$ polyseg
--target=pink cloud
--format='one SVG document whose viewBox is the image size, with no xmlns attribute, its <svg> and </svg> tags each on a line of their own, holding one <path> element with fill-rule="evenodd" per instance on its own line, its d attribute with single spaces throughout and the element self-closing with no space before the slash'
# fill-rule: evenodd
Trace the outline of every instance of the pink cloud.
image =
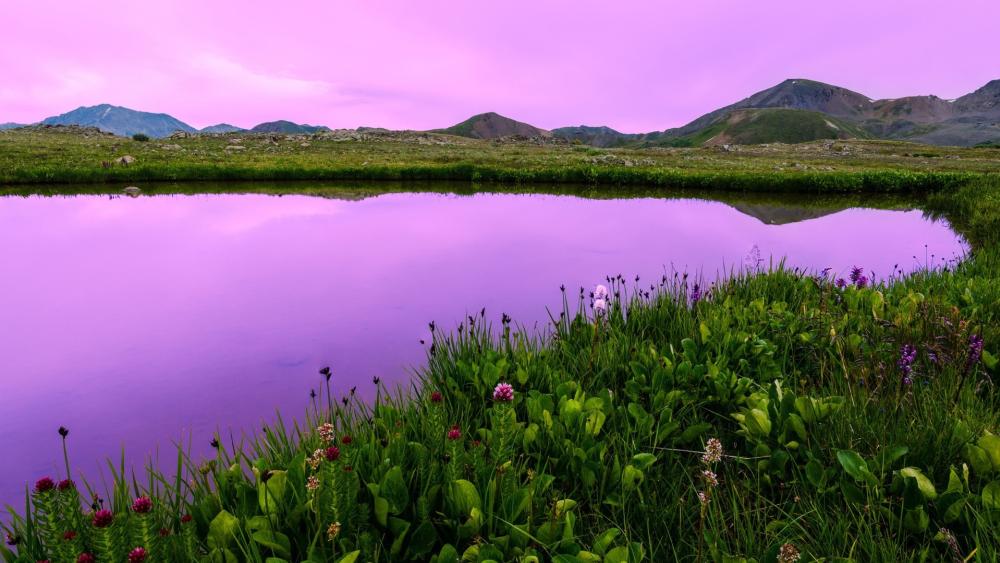
<svg viewBox="0 0 1000 563">
<path fill-rule="evenodd" d="M 380 0 L 214 1 L 176 0 L 169 2 L 14 0 L 3 7 L 5 29 L 0 57 L 0 121 L 33 121 L 80 106 L 106 102 L 151 111 L 165 111 L 198 127 L 222 121 L 244 126 L 280 118 L 339 127 L 367 125 L 420 129 L 449 125 L 477 112 L 496 111 L 545 127 L 601 123 L 626 131 L 658 130 L 677 125 L 790 77 L 808 77 L 845 86 L 877 98 L 932 93 L 948 98 L 960 96 L 1000 76 L 992 51 L 1000 5 L 991 0 L 969 0 L 946 7 L 928 0 L 843 1 L 822 7 L 793 0 L 765 0 L 751 4 L 739 0 L 598 2 L 593 0 L 512 1 L 497 3 L 433 0 L 418 2 Z"/>
</svg>

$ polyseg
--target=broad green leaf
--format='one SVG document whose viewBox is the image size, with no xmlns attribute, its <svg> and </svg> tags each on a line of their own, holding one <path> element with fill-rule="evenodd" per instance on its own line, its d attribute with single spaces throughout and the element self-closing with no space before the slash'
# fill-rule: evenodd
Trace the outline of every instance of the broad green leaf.
<svg viewBox="0 0 1000 563">
<path fill-rule="evenodd" d="M 632 459 L 632 464 L 636 466 L 638 469 L 643 470 L 647 469 L 650 466 L 657 460 L 656 456 L 650 453 L 641 453 L 636 455 Z"/>
<path fill-rule="evenodd" d="M 286 558 L 291 556 L 290 547 L 290 539 L 284 534 L 279 532 L 269 531 L 259 531 L 252 534 L 252 539 L 257 543 L 270 549 L 276 554 Z"/>
<path fill-rule="evenodd" d="M 269 473 L 269 477 L 265 484 L 262 479 L 258 479 L 258 500 L 260 509 L 266 514 L 278 512 L 282 505 L 287 486 L 287 472 L 283 470 L 276 470 Z"/>
<path fill-rule="evenodd" d="M 981 494 L 984 508 L 991 510 L 1000 510 L 1000 481 L 994 481 L 985 486 Z"/>
<path fill-rule="evenodd" d="M 210 523 L 207 541 L 209 547 L 213 549 L 223 549 L 227 547 L 234 538 L 239 525 L 239 520 L 229 512 L 222 509 Z"/>
<path fill-rule="evenodd" d="M 932 482 L 924 475 L 920 469 L 913 467 L 907 467 L 900 470 L 900 474 L 904 477 L 910 477 L 915 479 L 918 487 L 925 500 L 931 501 L 937 498 L 937 492 Z"/>
<path fill-rule="evenodd" d="M 400 514 L 407 506 L 409 499 L 409 491 L 403 477 L 402 470 L 399 466 L 394 466 L 384 476 L 380 486 L 380 495 L 384 497 L 388 504 L 388 510 L 393 514 Z"/>
<path fill-rule="evenodd" d="M 345 555 L 336 561 L 339 563 L 355 563 L 362 552 L 360 550 L 356 550 Z"/>
</svg>

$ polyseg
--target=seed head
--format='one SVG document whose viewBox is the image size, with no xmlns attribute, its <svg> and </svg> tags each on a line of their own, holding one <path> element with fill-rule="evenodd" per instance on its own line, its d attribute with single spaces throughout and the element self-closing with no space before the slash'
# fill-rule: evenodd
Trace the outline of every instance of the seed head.
<svg viewBox="0 0 1000 563">
<path fill-rule="evenodd" d="M 777 559 L 778 563 L 793 563 L 799 560 L 801 556 L 798 549 L 793 544 L 785 543 L 780 547 Z"/>
<path fill-rule="evenodd" d="M 319 479 L 315 476 L 309 476 L 307 480 L 306 486 L 307 490 L 311 491 L 315 491 L 319 489 L 320 485 Z"/>
<path fill-rule="evenodd" d="M 706 442 L 705 452 L 701 458 L 703 463 L 711 465 L 720 461 L 724 455 L 722 443 L 716 438 L 711 438 Z"/>
<path fill-rule="evenodd" d="M 334 521 L 336 522 L 331 523 L 327 529 L 327 536 L 329 541 L 334 541 L 339 534 L 341 530 L 341 525 L 339 521 Z"/>
<path fill-rule="evenodd" d="M 321 438 L 324 443 L 329 443 L 333 441 L 335 437 L 334 435 L 335 431 L 334 426 L 330 423 L 324 423 L 317 428 L 317 431 Z"/>
<path fill-rule="evenodd" d="M 701 473 L 702 478 L 708 486 L 713 487 L 718 487 L 718 482 L 717 475 L 709 469 L 704 469 Z"/>
<path fill-rule="evenodd" d="M 60 426 L 58 430 L 59 435 L 63 438 L 67 437 L 69 433 L 69 431 L 66 427 L 62 426 Z"/>
</svg>

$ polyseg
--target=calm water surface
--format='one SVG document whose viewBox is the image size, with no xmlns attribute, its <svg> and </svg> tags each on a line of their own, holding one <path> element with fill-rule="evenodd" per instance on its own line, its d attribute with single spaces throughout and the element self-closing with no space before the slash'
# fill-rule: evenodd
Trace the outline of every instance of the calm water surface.
<svg viewBox="0 0 1000 563">
<path fill-rule="evenodd" d="M 103 459 L 124 449 L 137 461 L 160 451 L 169 461 L 175 440 L 192 438 L 196 456 L 206 451 L 213 432 L 253 430 L 278 409 L 293 416 L 301 412 L 319 381 L 318 367 L 332 365 L 338 395 L 355 385 L 366 395 L 376 374 L 389 383 L 406 383 L 424 356 L 429 320 L 447 328 L 483 306 L 496 323 L 504 311 L 526 326 L 546 322 L 546 307 L 559 307 L 559 285 L 591 287 L 609 274 L 639 275 L 648 283 L 675 269 L 703 272 L 707 277 L 756 255 L 786 257 L 790 265 L 845 273 L 855 263 L 879 273 L 916 265 L 913 256 L 953 257 L 964 252 L 963 242 L 944 224 L 927 221 L 920 212 L 855 209 L 826 214 L 798 209 L 680 199 L 589 200 L 569 196 L 390 194 L 357 201 L 303 196 L 231 195 L 167 196 L 110 199 L 106 196 L 0 198 L 0 504 L 22 501 L 24 484 L 43 475 L 62 473 L 59 425 L 68 426 L 73 467 L 95 479 Z"/>
</svg>

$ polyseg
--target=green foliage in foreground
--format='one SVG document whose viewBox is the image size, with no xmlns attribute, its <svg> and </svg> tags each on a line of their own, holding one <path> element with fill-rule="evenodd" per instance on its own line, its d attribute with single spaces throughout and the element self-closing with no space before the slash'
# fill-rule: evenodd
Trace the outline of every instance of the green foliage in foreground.
<svg viewBox="0 0 1000 563">
<path fill-rule="evenodd" d="M 150 470 L 145 478 L 127 476 L 124 460 L 116 469 L 114 490 L 102 493 L 109 515 L 82 508 L 76 488 L 38 483 L 9 531 L 19 553 L 0 549 L 7 561 L 71 561 L 85 550 L 101 561 L 438 561 L 792 561 L 797 552 L 810 561 L 1000 560 L 1000 421 L 995 384 L 1000 333 L 1000 250 L 993 241 L 1000 212 L 1000 184 L 983 180 L 929 200 L 929 211 L 943 215 L 975 245 L 974 255 L 952 271 L 924 272 L 864 288 L 783 269 L 745 272 L 693 299 L 693 284 L 682 278 L 632 284 L 613 279 L 607 313 L 594 313 L 589 295 L 567 291 L 564 311 L 544 338 L 517 329 L 506 319 L 494 330 L 482 316 L 470 318 L 451 335 L 436 330 L 431 354 L 411 397 L 391 396 L 382 390 L 373 405 L 331 397 L 329 387 L 299 425 L 271 425 L 249 444 L 219 444 L 216 457 L 200 464 L 179 453 L 177 480 Z M 512 402 L 493 399 L 501 382 L 513 385 Z"/>
</svg>

